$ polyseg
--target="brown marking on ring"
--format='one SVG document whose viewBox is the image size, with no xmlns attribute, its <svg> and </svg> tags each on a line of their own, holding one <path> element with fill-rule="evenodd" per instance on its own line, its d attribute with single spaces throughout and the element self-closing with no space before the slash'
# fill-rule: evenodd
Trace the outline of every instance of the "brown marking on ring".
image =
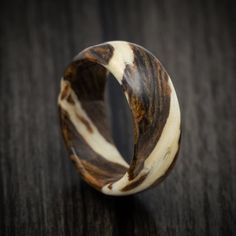
<svg viewBox="0 0 236 236">
<path fill-rule="evenodd" d="M 108 187 L 111 191 L 112 190 L 112 183 L 108 185 Z"/>
<path fill-rule="evenodd" d="M 93 164 L 88 161 L 81 159 L 78 160 L 75 160 L 75 164 L 80 173 L 84 180 L 92 186 L 99 190 L 105 185 L 111 182 L 113 182 L 120 178 L 122 176 L 119 174 L 110 173 L 107 169 L 102 169 Z"/>
<path fill-rule="evenodd" d="M 90 48 L 90 49 L 83 52 L 83 57 L 84 57 L 91 61 L 98 62 L 105 65 L 109 64 L 109 62 L 113 55 L 114 49 L 114 47 L 112 45 L 108 44 L 103 44 L 105 45 L 101 45 Z"/>
<path fill-rule="evenodd" d="M 73 140 L 72 135 L 72 133 L 70 132 L 65 124 L 66 120 L 69 120 L 70 118 L 68 112 L 63 109 L 59 106 L 58 109 L 59 109 L 60 117 L 60 123 L 61 129 L 63 136 L 64 139 L 67 146 L 67 147 L 71 147 L 72 145 Z"/>
<path fill-rule="evenodd" d="M 97 176 L 102 176 L 111 177 L 111 174 L 108 169 L 103 169 L 105 168 L 101 169 L 100 167 L 93 164 L 88 161 L 81 159 L 81 163 L 83 164 L 86 169 L 90 170 L 90 173 L 96 173 Z"/>
<path fill-rule="evenodd" d="M 146 178 L 148 174 L 147 172 L 146 174 L 145 174 L 141 176 L 136 180 L 127 185 L 123 188 L 122 187 L 121 191 L 128 191 L 132 189 L 133 189 L 142 183 Z"/>
<path fill-rule="evenodd" d="M 81 175 L 84 180 L 96 189 L 100 191 L 103 186 L 103 182 L 98 180 L 97 178 L 93 177 L 93 172 L 87 168 L 86 169 L 86 164 L 81 161 L 78 157 L 73 154 L 69 156 L 71 157 L 70 158 L 75 165 L 77 169 Z"/>
<path fill-rule="evenodd" d="M 168 82 L 169 80 L 167 72 L 166 72 L 163 67 L 161 70 L 160 63 L 159 61 L 159 63 L 158 70 L 160 74 L 160 77 L 163 81 L 162 86 L 163 96 L 170 96 L 171 94 L 171 89 Z"/>
<path fill-rule="evenodd" d="M 70 88 L 70 86 L 67 82 L 63 89 L 61 93 L 61 97 L 60 98 L 61 100 L 65 99 L 66 96 L 67 98 Z"/>
<path fill-rule="evenodd" d="M 87 120 L 83 117 L 77 113 L 76 114 L 77 118 L 86 126 L 87 130 L 91 133 L 93 133 L 93 131 L 92 127 L 89 122 L 88 120 Z"/>
<path fill-rule="evenodd" d="M 77 161 L 75 156 L 71 154 L 69 157 L 72 162 L 76 167 L 77 165 Z"/>
<path fill-rule="evenodd" d="M 77 70 L 77 64 L 76 62 L 72 62 L 69 66 L 68 65 L 64 72 L 64 78 L 67 80 L 71 81 L 75 78 Z"/>
<path fill-rule="evenodd" d="M 164 95 L 166 96 L 170 96 L 171 94 L 171 89 L 168 83 L 163 83 L 163 87 Z"/>
<path fill-rule="evenodd" d="M 134 113 L 135 119 L 138 122 L 136 123 L 140 123 L 142 119 L 143 119 L 145 114 L 145 110 L 143 104 L 138 101 L 140 100 L 136 99 L 138 98 L 134 96 L 132 97 L 131 98 L 131 102 L 130 100 L 131 108 L 132 109 Z"/>
<path fill-rule="evenodd" d="M 67 97 L 67 102 L 73 105 L 75 104 L 75 102 L 72 97 L 71 94 Z"/>
</svg>

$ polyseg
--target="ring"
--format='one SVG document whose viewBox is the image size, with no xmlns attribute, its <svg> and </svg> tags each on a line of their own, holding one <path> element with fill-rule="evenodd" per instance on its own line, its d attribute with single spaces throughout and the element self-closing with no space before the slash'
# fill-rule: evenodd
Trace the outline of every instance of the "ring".
<svg viewBox="0 0 236 236">
<path fill-rule="evenodd" d="M 63 136 L 70 158 L 74 163 L 82 178 L 91 186 L 105 194 L 112 195 L 127 195 L 137 193 L 157 184 L 164 178 L 173 166 L 179 151 L 181 132 L 181 122 L 179 105 L 175 90 L 168 74 L 158 59 L 146 49 L 138 45 L 123 41 L 112 41 L 87 48 L 78 54 L 66 68 L 61 83 L 60 93 L 58 99 L 60 123 Z M 128 103 L 131 112 L 134 142 L 134 153 L 130 165 L 125 161 L 114 144 L 108 124 L 104 98 L 105 85 L 110 72 L 120 85 Z"/>
</svg>

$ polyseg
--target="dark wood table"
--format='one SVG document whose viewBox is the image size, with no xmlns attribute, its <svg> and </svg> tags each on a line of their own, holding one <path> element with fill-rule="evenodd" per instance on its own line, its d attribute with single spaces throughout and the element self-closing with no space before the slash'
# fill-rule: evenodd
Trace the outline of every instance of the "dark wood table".
<svg viewBox="0 0 236 236">
<path fill-rule="evenodd" d="M 25 236 L 50 235 L 169 235 L 236 235 L 236 111 L 235 107 L 236 97 L 236 14 L 234 1 L 147 1 L 108 1 L 75 0 L 67 1 L 6 1 L 1 1 L 0 13 L 0 235 L 21 235 Z M 74 55 L 87 46 L 114 39 L 131 41 L 142 45 L 154 53 L 162 62 L 173 79 L 181 106 L 183 131 L 181 151 L 175 167 L 167 179 L 155 188 L 133 196 L 123 197 L 108 197 L 94 190 L 82 181 L 68 158 L 59 129 L 57 107 L 57 97 L 59 90 L 59 82 L 64 68 Z M 122 153 L 129 149 L 124 138 L 119 143 Z M 122 128 L 122 114 L 120 124 Z"/>
</svg>

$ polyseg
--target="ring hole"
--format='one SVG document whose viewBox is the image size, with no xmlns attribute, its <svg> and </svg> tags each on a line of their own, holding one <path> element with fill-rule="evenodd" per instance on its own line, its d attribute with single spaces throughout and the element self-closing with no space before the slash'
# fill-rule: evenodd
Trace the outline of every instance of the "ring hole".
<svg viewBox="0 0 236 236">
<path fill-rule="evenodd" d="M 132 120 L 132 115 L 127 101 L 120 85 L 113 75 L 109 73 L 106 84 L 105 95 L 105 100 L 108 106 L 107 111 L 109 118 L 110 126 L 112 130 L 112 137 L 117 148 L 121 154 L 128 163 L 131 163 L 132 158 L 133 154 L 133 149 L 134 143 L 133 139 Z"/>
</svg>

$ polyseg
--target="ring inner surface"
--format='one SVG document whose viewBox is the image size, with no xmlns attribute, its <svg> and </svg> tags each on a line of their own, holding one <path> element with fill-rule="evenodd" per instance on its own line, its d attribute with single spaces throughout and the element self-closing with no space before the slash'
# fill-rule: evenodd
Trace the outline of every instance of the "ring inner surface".
<svg viewBox="0 0 236 236">
<path fill-rule="evenodd" d="M 114 182 L 121 178 L 125 173 L 129 167 L 128 163 L 123 158 L 114 144 L 106 107 L 105 98 L 105 93 L 106 81 L 109 73 L 106 68 L 94 62 L 83 60 L 78 60 L 80 61 L 73 62 L 67 67 L 62 85 L 60 98 L 61 104 L 61 123 L 64 139 L 70 151 L 71 157 L 82 176 L 88 183 L 99 189 L 106 184 Z"/>
</svg>

